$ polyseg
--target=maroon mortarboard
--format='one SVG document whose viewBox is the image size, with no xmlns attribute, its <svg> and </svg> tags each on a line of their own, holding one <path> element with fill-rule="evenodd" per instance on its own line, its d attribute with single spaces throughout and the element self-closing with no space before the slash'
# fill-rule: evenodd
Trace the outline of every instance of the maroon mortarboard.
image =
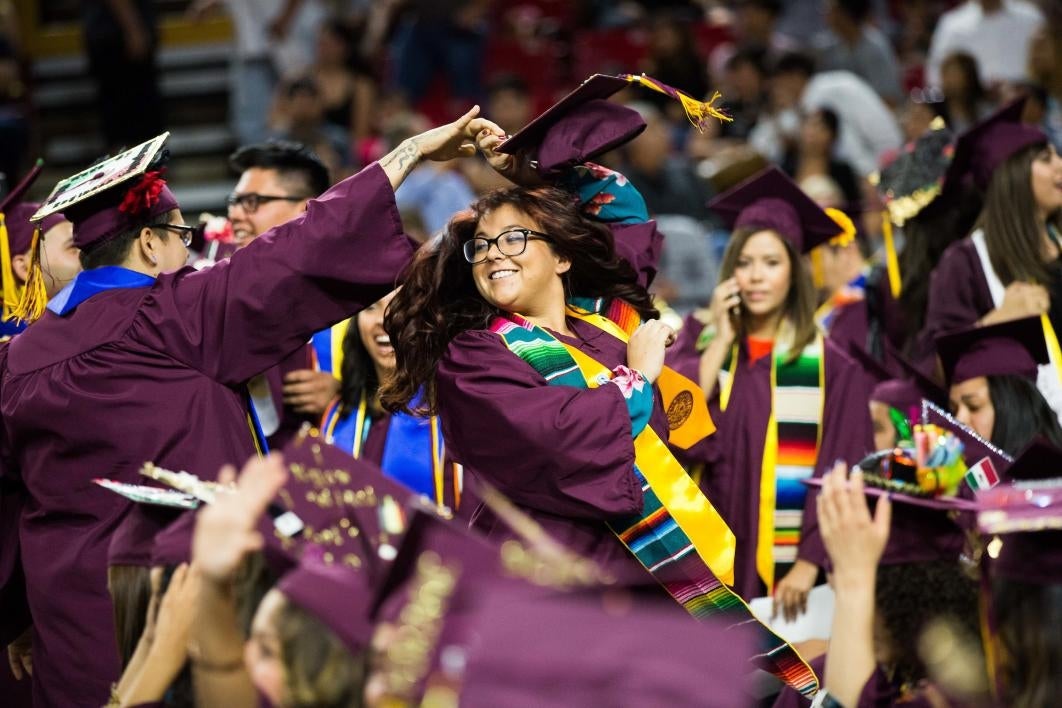
<svg viewBox="0 0 1062 708">
<path fill-rule="evenodd" d="M 1028 482 L 1062 477 L 1062 451 L 1043 438 L 1037 436 L 1020 452 L 1006 471 L 1006 481 L 1019 481 Z"/>
<path fill-rule="evenodd" d="M 336 447 L 327 444 L 316 434 L 303 432 L 284 448 L 283 455 L 289 478 L 278 494 L 277 505 L 281 511 L 293 513 L 302 522 L 301 530 L 292 536 L 286 535 L 272 517 L 263 517 L 258 526 L 266 538 L 265 557 L 279 575 L 296 564 L 303 548 L 310 544 L 321 546 L 335 563 L 366 572 L 370 578 L 378 577 L 388 562 L 395 557 L 401 537 L 405 530 L 404 507 L 413 494 L 408 488 L 388 477 L 376 466 L 364 460 L 357 460 Z"/>
<path fill-rule="evenodd" d="M 606 100 L 613 95 L 632 84 L 625 78 L 601 74 L 595 74 L 496 148 L 498 152 L 509 154 L 525 151 L 538 163 L 538 171 L 544 175 L 555 174 L 615 148 L 631 140 L 643 131 L 647 125 L 638 112 L 625 106 Z"/>
<path fill-rule="evenodd" d="M 153 551 L 157 535 L 177 520 L 182 513 L 181 509 L 150 504 L 133 504 L 116 528 L 111 537 L 108 552 L 108 565 L 130 565 L 148 567 L 153 565 Z"/>
<path fill-rule="evenodd" d="M 883 403 L 899 411 L 905 415 L 909 415 L 912 408 L 919 409 L 923 395 L 917 384 L 913 381 L 901 377 L 885 363 L 879 360 L 862 347 L 850 347 L 849 352 L 862 367 L 873 386 L 869 400 Z"/>
<path fill-rule="evenodd" d="M 1008 375 L 1036 380 L 1039 365 L 1050 363 L 1049 356 L 1040 318 L 1030 317 L 987 326 L 977 327 L 947 334 L 937 338 L 936 345 L 949 386 L 978 377 Z"/>
<path fill-rule="evenodd" d="M 988 186 L 995 170 L 1010 157 L 1025 148 L 1033 145 L 1046 144 L 1047 136 L 1039 128 L 1021 123 L 1021 117 L 1025 101 L 1024 97 L 1015 100 L 960 134 L 956 140 L 953 159 L 947 173 L 947 181 L 959 187 L 968 176 L 979 190 L 984 191 Z"/>
<path fill-rule="evenodd" d="M 989 544 L 989 571 L 994 576 L 1027 583 L 1046 585 L 1062 585 L 1062 478 L 1057 478 L 1000 485 L 979 495 L 978 527 L 982 534 L 999 537 L 1002 545 L 993 553 L 993 544 Z"/>
<path fill-rule="evenodd" d="M 33 216 L 33 221 L 39 221 L 54 213 L 62 213 L 74 224 L 74 244 L 84 251 L 90 251 L 132 227 L 179 207 L 177 200 L 162 177 L 161 166 L 169 155 L 164 148 L 167 132 L 151 140 L 98 163 L 60 182 Z"/>
<path fill-rule="evenodd" d="M 374 626 L 369 614 L 372 596 L 369 582 L 366 576 L 345 565 L 332 562 L 329 557 L 333 551 L 314 545 L 306 547 L 295 567 L 281 578 L 277 587 L 291 602 L 314 615 L 338 637 L 352 654 L 358 654 L 370 645 Z"/>
<path fill-rule="evenodd" d="M 156 534 L 152 548 L 150 564 L 154 566 L 174 566 L 191 561 L 193 537 L 196 523 L 196 511 L 185 511 L 175 520 Z"/>
<path fill-rule="evenodd" d="M 611 603 L 608 593 L 592 597 L 530 595 L 513 588 L 490 588 L 468 620 L 475 642 L 467 646 L 444 647 L 442 652 L 459 654 L 466 667 L 459 686 L 461 706 L 532 706 L 559 705 L 580 707 L 665 705 L 672 706 L 738 706 L 752 703 L 746 678 L 751 674 L 749 659 L 759 650 L 744 626 L 711 619 L 697 621 L 683 614 L 632 603 Z"/>
<path fill-rule="evenodd" d="M 807 253 L 817 246 L 840 234 L 841 227 L 777 167 L 771 166 L 711 200 L 708 206 L 735 229 L 746 228 L 775 231 L 790 242 L 798 253 Z"/>
</svg>

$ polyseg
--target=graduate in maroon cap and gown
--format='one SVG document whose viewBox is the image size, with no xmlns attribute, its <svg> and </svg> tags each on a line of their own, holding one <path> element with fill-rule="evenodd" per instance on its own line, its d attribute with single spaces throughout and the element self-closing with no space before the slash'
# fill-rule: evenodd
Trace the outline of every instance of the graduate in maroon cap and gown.
<svg viewBox="0 0 1062 708">
<path fill-rule="evenodd" d="M 955 332 L 937 339 L 937 348 L 949 388 L 950 409 L 957 420 L 1009 455 L 1016 456 L 1034 438 L 1041 437 L 1062 448 L 1062 432 L 1057 417 L 1036 385 L 1042 369 L 1046 369 L 1049 375 L 1058 375 L 1051 363 L 1039 317 L 1030 317 Z"/>
<path fill-rule="evenodd" d="M 808 505 L 801 479 L 819 475 L 837 459 L 856 462 L 872 449 L 872 434 L 867 408 L 868 387 L 862 372 L 840 348 L 815 330 L 813 285 L 801 254 L 838 233 L 838 225 L 776 168 L 770 168 L 713 200 L 712 207 L 734 225 L 707 324 L 691 316 L 668 355 L 673 367 L 696 379 L 708 396 L 718 433 L 685 454 L 687 463 L 704 466 L 700 485 L 719 506 L 738 538 L 735 590 L 748 599 L 773 592 L 787 616 L 796 614 L 817 579 L 825 558 L 816 527 L 814 505 Z"/>
<path fill-rule="evenodd" d="M 968 237 L 949 246 L 931 277 L 925 328 L 930 340 L 957 329 L 1047 313 L 1044 336 L 1050 342 L 1057 342 L 1057 333 L 1062 323 L 1062 264 L 1060 248 L 1062 217 L 1062 160 L 1039 128 L 1020 124 L 1021 101 L 1002 109 L 958 137 L 947 179 L 959 183 L 968 178 L 984 196 L 984 207 L 975 229 Z M 1038 383 L 1055 412 L 1062 413 L 1062 389 L 1057 376 L 1044 375 Z"/>
<path fill-rule="evenodd" d="M 660 239 L 639 195 L 622 175 L 583 161 L 636 135 L 644 125 L 637 113 L 602 99 L 629 83 L 624 78 L 596 75 L 503 145 L 497 132 L 480 135 L 479 146 L 494 167 L 524 184 L 535 184 L 522 172 L 537 156 L 536 183 L 548 179 L 550 186 L 524 186 L 493 192 L 453 219 L 434 249 L 420 252 L 389 309 L 384 325 L 396 350 L 397 368 L 380 393 L 385 407 L 408 407 L 423 388 L 422 410 L 439 413 L 448 447 L 469 473 L 497 488 L 562 544 L 604 566 L 618 569 L 644 567 L 691 615 L 702 616 L 720 610 L 705 590 L 732 583 L 734 536 L 710 500 L 695 486 L 666 445 L 688 448 L 713 430 L 703 396 L 691 380 L 663 366 L 664 351 L 674 332 L 659 319 L 645 288 L 654 270 Z M 471 524 L 501 542 L 513 532 L 481 509 Z M 794 673 L 770 669 L 808 690 L 815 682 L 798 656 L 791 655 Z M 730 607 L 748 612 L 738 601 Z"/>
<path fill-rule="evenodd" d="M 9 346 L 0 367 L 0 402 L 9 454 L 4 471 L 18 476 L 28 491 L 21 522 L 21 551 L 34 627 L 35 698 L 47 705 L 100 705 L 118 672 L 105 578 L 107 541 L 126 505 L 89 483 L 97 475 L 129 482 L 147 459 L 171 469 L 215 470 L 225 463 L 241 462 L 257 451 L 254 431 L 249 424 L 244 382 L 304 344 L 314 332 L 347 317 L 386 293 L 410 255 L 392 192 L 421 158 L 450 159 L 466 152 L 458 147 L 469 137 L 472 115 L 404 142 L 396 151 L 312 201 L 304 215 L 273 230 L 225 262 L 203 272 L 185 268 L 184 228 L 176 200 L 153 170 L 62 208 L 73 223 L 83 263 L 91 266 L 49 303 L 41 319 Z M 84 186 L 61 188 L 56 201 Z"/>
</svg>

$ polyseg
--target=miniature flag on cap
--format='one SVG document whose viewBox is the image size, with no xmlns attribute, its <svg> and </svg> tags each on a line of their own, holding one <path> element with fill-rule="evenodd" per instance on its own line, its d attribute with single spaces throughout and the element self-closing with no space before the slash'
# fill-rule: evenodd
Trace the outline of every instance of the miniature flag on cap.
<svg viewBox="0 0 1062 708">
<path fill-rule="evenodd" d="M 990 458 L 984 457 L 966 471 L 965 480 L 970 488 L 976 491 L 982 491 L 990 489 L 998 484 L 1000 479 Z"/>
</svg>

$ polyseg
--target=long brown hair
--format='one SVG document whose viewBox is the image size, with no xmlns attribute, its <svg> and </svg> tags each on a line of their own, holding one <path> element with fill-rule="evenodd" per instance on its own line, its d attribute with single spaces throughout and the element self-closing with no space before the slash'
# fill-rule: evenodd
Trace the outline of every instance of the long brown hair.
<svg viewBox="0 0 1062 708">
<path fill-rule="evenodd" d="M 384 409 L 409 411 L 409 404 L 420 390 L 424 390 L 422 413 L 436 413 L 435 367 L 451 340 L 463 331 L 485 329 L 500 311 L 484 300 L 475 287 L 471 266 L 462 255 L 462 245 L 475 235 L 480 219 L 506 204 L 526 214 L 548 238 L 552 250 L 572 263 L 564 277 L 566 294 L 578 296 L 620 298 L 632 305 L 645 320 L 658 316 L 647 291 L 640 285 L 633 267 L 617 255 L 611 229 L 582 215 L 573 194 L 553 187 L 517 188 L 494 190 L 471 205 L 470 209 L 453 217 L 443 235 L 434 243 L 420 250 L 407 270 L 403 286 L 388 307 L 384 325 L 396 354 L 396 371 L 380 387 L 380 398 Z"/>
<path fill-rule="evenodd" d="M 985 194 L 984 207 L 977 224 L 984 232 L 986 245 L 992 266 L 1004 285 L 1017 281 L 1031 282 L 1047 286 L 1052 279 L 1048 266 L 1044 260 L 1042 246 L 1042 230 L 1045 225 L 1038 220 L 1037 207 L 1031 185 L 1031 166 L 1045 146 L 1041 144 L 1028 147 L 1009 157 L 994 171 Z"/>
<path fill-rule="evenodd" d="M 816 327 L 814 319 L 816 296 L 814 285 L 804 260 L 787 239 L 777 236 L 783 244 L 790 263 L 790 285 L 784 305 L 783 319 L 792 327 L 793 339 L 790 345 L 789 362 L 798 358 L 805 347 L 813 341 L 816 335 Z M 751 228 L 740 228 L 733 232 L 724 253 L 719 276 L 720 281 L 732 278 L 743 249 L 750 238 L 765 229 Z M 747 328 L 747 324 L 743 308 L 738 324 L 737 333 L 739 338 L 744 338 Z"/>
<path fill-rule="evenodd" d="M 111 595 L 115 634 L 122 668 L 127 666 L 139 642 L 147 622 L 147 614 L 151 596 L 150 569 L 139 565 L 122 565 L 108 566 L 108 588 Z"/>
<path fill-rule="evenodd" d="M 294 708 L 359 708 L 364 705 L 364 689 L 368 674 L 368 650 L 353 654 L 324 623 L 299 606 L 287 600 L 278 614 L 276 626 L 285 672 L 286 704 Z"/>
</svg>

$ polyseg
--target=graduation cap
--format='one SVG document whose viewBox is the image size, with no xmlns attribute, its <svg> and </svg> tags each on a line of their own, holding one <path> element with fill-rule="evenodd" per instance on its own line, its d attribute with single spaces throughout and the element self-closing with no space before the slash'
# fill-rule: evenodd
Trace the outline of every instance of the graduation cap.
<svg viewBox="0 0 1062 708">
<path fill-rule="evenodd" d="M 871 178 L 876 186 L 892 222 L 901 227 L 910 219 L 916 216 L 937 199 L 942 192 L 946 174 L 954 156 L 954 135 L 946 126 L 942 118 L 938 117 L 930 124 L 930 129 L 914 141 L 907 143 L 892 162 Z"/>
<path fill-rule="evenodd" d="M 700 129 L 708 118 L 713 117 L 723 120 L 731 119 L 713 107 L 712 103 L 719 97 L 718 93 L 708 102 L 699 101 L 650 77 L 627 74 L 616 75 L 594 74 L 571 92 L 497 147 L 496 152 L 511 154 L 526 150 L 537 163 L 537 170 L 544 176 L 557 175 L 565 170 L 629 142 L 645 129 L 645 122 L 636 110 L 607 100 L 613 95 L 632 84 L 637 84 L 672 97 L 681 102 L 694 125 Z"/>
<path fill-rule="evenodd" d="M 108 550 L 108 565 L 127 565 L 151 567 L 156 536 L 180 517 L 183 510 L 177 507 L 163 506 L 152 504 L 133 504 L 112 534 Z"/>
<path fill-rule="evenodd" d="M 843 229 L 829 215 L 805 194 L 791 179 L 775 166 L 771 166 L 711 200 L 708 206 L 734 228 L 772 229 L 790 242 L 798 253 L 807 253 L 817 246 L 839 235 Z"/>
<path fill-rule="evenodd" d="M 156 534 L 151 550 L 151 566 L 174 566 L 191 561 L 192 540 L 196 522 L 196 511 L 185 511 L 175 520 Z"/>
<path fill-rule="evenodd" d="M 989 544 L 989 568 L 992 575 L 1031 584 L 1048 585 L 1062 584 L 1062 477 L 997 486 L 979 496 L 978 528 L 984 534 L 997 536 L 1002 543 L 996 548 Z M 1056 471 L 1061 460 L 1056 457 L 1054 464 Z"/>
<path fill-rule="evenodd" d="M 944 409 L 927 400 L 923 400 L 922 407 L 922 422 L 926 424 L 932 424 L 952 433 L 962 441 L 964 448 L 963 457 L 969 466 L 984 458 L 988 458 L 997 473 L 1002 474 L 1013 463 L 1014 458 L 989 441 L 982 437 L 970 427 L 960 422 Z M 965 491 L 964 487 L 960 486 L 960 492 Z"/>
<path fill-rule="evenodd" d="M 1007 375 L 1024 377 L 1036 381 L 1039 365 L 1048 364 L 1050 360 L 1040 318 L 1030 317 L 987 326 L 977 327 L 948 334 L 938 337 L 936 341 L 937 350 L 942 362 L 946 380 L 951 386 L 976 377 Z"/>
<path fill-rule="evenodd" d="M 681 612 L 635 603 L 614 603 L 608 594 L 586 597 L 530 595 L 513 586 L 484 588 L 482 600 L 468 619 L 477 639 L 471 646 L 456 645 L 442 650 L 464 656 L 465 669 L 460 680 L 460 705 L 491 706 L 561 705 L 579 707 L 650 705 L 746 705 L 748 685 L 740 679 L 750 673 L 749 657 L 761 650 L 745 625 L 727 626 L 728 622 L 711 618 L 694 623 Z"/>
<path fill-rule="evenodd" d="M 1040 436 L 1036 436 L 1018 455 L 1013 462 L 1007 469 L 1007 476 L 1009 481 L 1020 481 L 1024 482 L 1049 479 L 1062 477 L 1062 451 Z"/>
<path fill-rule="evenodd" d="M 947 173 L 946 182 L 958 187 L 969 177 L 982 193 L 987 187 L 995 170 L 1011 156 L 1025 148 L 1033 145 L 1046 144 L 1047 137 L 1039 127 L 1022 124 L 1021 117 L 1026 98 L 1022 97 L 1008 104 L 959 135 L 955 144 L 953 159 Z"/>
<path fill-rule="evenodd" d="M 331 552 L 322 547 L 314 545 L 307 548 L 302 554 L 296 567 L 282 577 L 277 585 L 277 589 L 286 596 L 289 601 L 314 615 L 334 633 L 352 654 L 356 655 L 366 649 L 371 643 L 374 627 L 369 611 L 372 597 L 370 580 L 364 573 L 360 573 L 345 565 L 328 562 L 327 555 Z"/>
</svg>

